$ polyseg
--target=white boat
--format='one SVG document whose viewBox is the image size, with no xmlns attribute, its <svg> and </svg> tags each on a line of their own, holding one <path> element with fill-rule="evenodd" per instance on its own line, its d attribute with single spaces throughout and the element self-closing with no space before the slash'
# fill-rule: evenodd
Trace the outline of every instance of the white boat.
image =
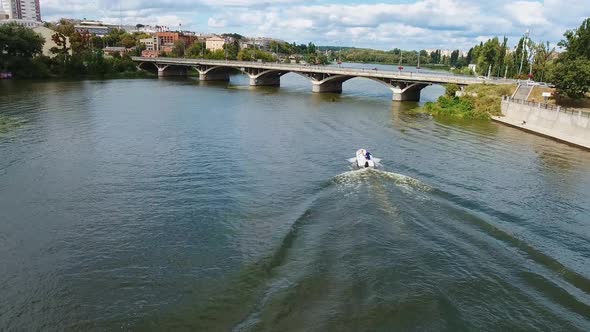
<svg viewBox="0 0 590 332">
<path fill-rule="evenodd" d="M 356 157 L 354 158 L 349 159 L 350 162 L 355 163 L 358 168 L 375 168 L 377 164 L 379 161 L 379 159 L 373 157 L 367 150 L 363 149 L 359 149 L 356 153 Z"/>
</svg>

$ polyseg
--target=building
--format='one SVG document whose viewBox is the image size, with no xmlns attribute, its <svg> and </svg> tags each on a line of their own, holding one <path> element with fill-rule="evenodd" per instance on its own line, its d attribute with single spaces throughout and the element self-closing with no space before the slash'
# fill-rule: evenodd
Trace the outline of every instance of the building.
<svg viewBox="0 0 590 332">
<path fill-rule="evenodd" d="M 1 19 L 0 17 L 0 25 L 5 24 L 12 23 L 16 23 L 23 26 L 30 28 L 34 28 L 37 27 L 42 26 L 43 23 L 35 20 L 12 19 Z"/>
<path fill-rule="evenodd" d="M 3 10 L 4 14 L 8 14 L 9 19 L 19 20 L 34 21 L 41 22 L 41 16 L 39 0 L 0 0 L 0 7 Z"/>
<path fill-rule="evenodd" d="M 7 10 L 6 11 L 2 2 L 2 0 L 0 0 L 0 20 L 8 20 L 10 17 Z"/>
<path fill-rule="evenodd" d="M 102 37 L 104 36 L 117 27 L 118 26 L 112 25 L 108 25 L 104 24 L 100 21 L 96 21 L 86 20 L 88 21 L 83 21 L 78 24 L 74 25 L 75 30 L 80 33 L 87 33 Z"/>
<path fill-rule="evenodd" d="M 207 38 L 206 41 L 206 49 L 210 51 L 224 50 L 223 49 L 223 47 L 226 42 L 227 41 L 223 38 L 218 36 L 212 36 L 214 37 Z"/>
<path fill-rule="evenodd" d="M 57 55 L 50 51 L 53 47 L 60 48 L 53 40 L 52 37 L 55 35 L 56 31 L 50 29 L 43 26 L 39 26 L 32 29 L 46 40 L 44 44 L 42 52 L 45 56 L 53 57 Z M 71 46 L 68 37 L 65 37 L 66 45 L 68 48 Z M 72 53 L 71 49 L 67 52 L 71 55 Z"/>
<path fill-rule="evenodd" d="M 137 48 L 135 47 L 128 48 L 124 47 L 118 47 L 108 46 L 103 49 L 104 54 L 110 56 L 112 56 L 118 53 L 120 55 L 124 55 L 135 50 Z"/>
<path fill-rule="evenodd" d="M 146 48 L 142 51 L 142 56 L 145 57 L 157 57 L 159 54 L 159 49 L 158 38 L 155 36 L 151 36 L 153 37 L 142 39 L 140 39 L 140 43 L 144 44 Z"/>
<path fill-rule="evenodd" d="M 168 53 L 171 52 L 174 47 L 174 44 L 178 41 L 182 41 L 188 49 L 197 39 L 197 37 L 193 35 L 187 35 L 182 33 L 176 32 L 157 32 L 156 35 L 157 41 L 157 45 L 160 52 L 164 52 Z"/>
</svg>

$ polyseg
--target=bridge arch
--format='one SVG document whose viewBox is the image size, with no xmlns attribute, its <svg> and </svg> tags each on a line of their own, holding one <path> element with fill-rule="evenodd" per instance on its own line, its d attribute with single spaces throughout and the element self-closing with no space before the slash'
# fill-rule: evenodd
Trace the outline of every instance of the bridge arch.
<svg viewBox="0 0 590 332">
<path fill-rule="evenodd" d="M 280 78 L 286 74 L 290 72 L 288 71 L 271 69 L 261 68 L 248 68 L 242 67 L 238 69 L 248 76 L 250 80 L 250 86 L 280 86 Z"/>
<path fill-rule="evenodd" d="M 229 81 L 230 77 L 230 72 L 233 68 L 231 67 L 220 65 L 212 65 L 214 66 L 206 65 L 198 65 L 193 67 L 199 74 L 199 81 Z"/>
<path fill-rule="evenodd" d="M 186 68 L 196 68 L 200 73 L 200 80 L 229 80 L 229 73 L 233 70 L 238 70 L 250 76 L 250 85 L 280 85 L 280 77 L 288 73 L 294 73 L 312 81 L 313 92 L 342 92 L 342 83 L 356 77 L 369 79 L 384 85 L 391 89 L 393 96 L 393 100 L 419 100 L 421 91 L 424 87 L 435 84 L 455 83 L 462 86 L 479 83 L 487 83 L 488 80 L 471 77 L 438 75 L 426 73 L 414 73 L 383 71 L 375 71 L 351 68 L 321 67 L 274 63 L 266 63 L 197 59 L 155 58 L 132 57 L 133 61 L 137 62 L 140 69 L 158 71 L 159 76 L 178 75 L 186 74 Z M 490 81 L 491 84 L 506 84 L 510 81 Z M 150 68 L 149 63 L 154 64 Z"/>
</svg>

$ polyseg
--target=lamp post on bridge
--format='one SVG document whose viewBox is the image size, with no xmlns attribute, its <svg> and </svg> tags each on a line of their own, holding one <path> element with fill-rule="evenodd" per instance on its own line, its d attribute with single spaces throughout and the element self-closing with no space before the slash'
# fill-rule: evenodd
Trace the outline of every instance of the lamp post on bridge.
<svg viewBox="0 0 590 332">
<path fill-rule="evenodd" d="M 521 57 L 521 61 L 518 73 L 518 76 L 520 76 L 522 72 L 522 70 L 524 59 L 524 54 L 527 42 L 529 35 L 529 30 L 527 30 L 525 34 L 525 39 L 524 37 L 523 44 L 521 50 L 522 55 Z"/>
</svg>

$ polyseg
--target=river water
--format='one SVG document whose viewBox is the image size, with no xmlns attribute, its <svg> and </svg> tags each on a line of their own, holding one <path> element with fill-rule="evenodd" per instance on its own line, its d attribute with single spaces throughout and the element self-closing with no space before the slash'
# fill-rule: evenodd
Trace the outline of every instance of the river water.
<svg viewBox="0 0 590 332">
<path fill-rule="evenodd" d="M 191 78 L 66 82 L 0 82 L 0 114 L 12 124 L 0 131 L 0 330 L 127 330 L 270 331 L 529 330 L 590 331 L 590 152 L 494 123 L 439 120 L 409 112 L 417 103 L 391 103 L 391 91 L 375 82 L 356 78 L 345 83 L 343 95 L 312 94 L 310 82 L 292 73 L 282 78 L 282 88 L 249 88 L 245 77 L 235 76 L 230 84 L 205 84 Z M 353 171 L 347 161 L 362 146 L 383 160 L 380 170 Z M 422 91 L 422 101 L 435 100 L 443 88 L 434 86 Z"/>
</svg>

